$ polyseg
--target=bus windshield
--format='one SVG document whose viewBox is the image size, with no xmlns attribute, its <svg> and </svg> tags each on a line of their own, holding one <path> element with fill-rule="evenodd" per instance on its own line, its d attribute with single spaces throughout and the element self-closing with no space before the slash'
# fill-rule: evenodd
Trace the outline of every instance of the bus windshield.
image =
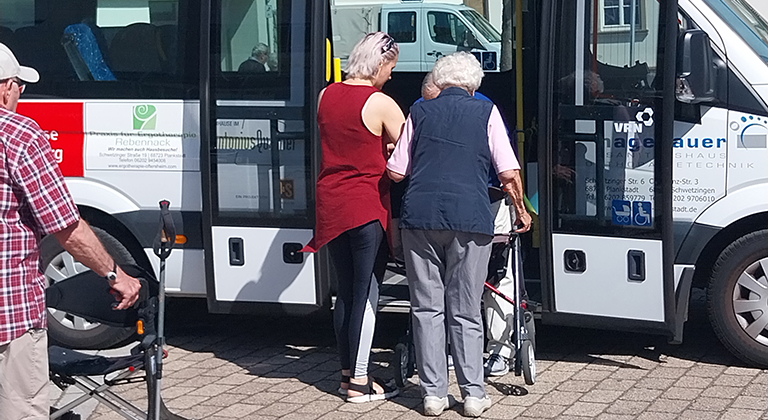
<svg viewBox="0 0 768 420">
<path fill-rule="evenodd" d="M 768 63 L 768 23 L 750 6 L 743 0 L 705 0 L 708 5 L 761 57 L 764 62 Z"/>
<path fill-rule="evenodd" d="M 481 15 L 477 11 L 469 9 L 471 10 L 461 10 L 461 14 L 476 28 L 479 30 L 483 37 L 485 37 L 488 42 L 501 42 L 501 36 L 497 30 Z"/>
</svg>

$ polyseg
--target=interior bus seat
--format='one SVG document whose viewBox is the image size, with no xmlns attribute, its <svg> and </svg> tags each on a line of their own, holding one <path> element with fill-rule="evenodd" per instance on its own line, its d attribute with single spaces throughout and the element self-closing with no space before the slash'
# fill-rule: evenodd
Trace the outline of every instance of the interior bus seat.
<svg viewBox="0 0 768 420">
<path fill-rule="evenodd" d="M 41 81 L 62 80 L 60 79 L 70 80 L 75 76 L 66 53 L 60 42 L 63 26 L 56 26 L 45 23 L 38 25 L 18 28 L 14 32 L 16 43 L 14 53 L 22 64 L 35 68 L 40 73 Z"/>
<path fill-rule="evenodd" d="M 161 73 L 163 69 L 163 58 L 165 54 L 162 47 L 157 27 L 147 23 L 134 23 L 117 32 L 111 42 L 109 49 L 112 65 L 115 72 L 120 73 L 126 72 L 133 73 Z"/>
<path fill-rule="evenodd" d="M 64 34 L 61 38 L 61 42 L 68 57 L 71 66 L 75 71 L 79 80 L 92 80 L 107 81 L 116 79 L 105 59 L 98 42 L 96 36 L 90 26 L 84 23 L 68 25 L 64 30 Z"/>
<path fill-rule="evenodd" d="M 176 74 L 179 54 L 178 53 L 179 46 L 178 41 L 178 26 L 170 24 L 158 26 L 157 29 L 160 41 L 161 50 L 164 54 L 165 58 L 164 62 L 162 63 L 164 72 L 170 74 Z"/>
<path fill-rule="evenodd" d="M 49 371 L 52 382 L 63 390 L 73 385 L 85 394 L 63 406 L 52 410 L 50 419 L 63 419 L 76 407 L 94 398 L 126 418 L 149 418 L 146 414 L 156 407 L 155 396 L 158 378 L 154 373 L 156 351 L 159 285 L 154 276 L 137 266 L 120 265 L 126 273 L 140 279 L 142 286 L 138 303 L 126 310 L 113 310 L 112 306 L 116 301 L 106 280 L 90 270 L 76 275 L 64 281 L 56 282 L 46 290 L 46 306 L 82 317 L 90 321 L 117 327 L 134 327 L 143 339 L 126 355 L 109 357 L 85 353 L 69 348 L 54 346 L 49 347 Z M 111 390 L 112 386 L 138 382 L 147 382 L 147 412 Z M 161 420 L 184 420 L 167 409 L 160 399 Z M 103 377 L 98 382 L 94 377 Z"/>
<path fill-rule="evenodd" d="M 16 54 L 16 42 L 15 35 L 12 29 L 4 26 L 0 26 L 0 43 L 4 44 Z"/>
</svg>

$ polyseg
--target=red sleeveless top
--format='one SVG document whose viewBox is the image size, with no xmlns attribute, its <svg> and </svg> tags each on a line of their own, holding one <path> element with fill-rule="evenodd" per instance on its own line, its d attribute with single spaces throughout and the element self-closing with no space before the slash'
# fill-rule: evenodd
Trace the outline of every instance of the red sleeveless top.
<svg viewBox="0 0 768 420">
<path fill-rule="evenodd" d="M 315 252 L 343 232 L 378 219 L 386 231 L 390 214 L 389 179 L 385 174 L 387 160 L 386 145 L 382 137 L 372 134 L 365 126 L 362 119 L 362 109 L 369 97 L 380 90 L 371 86 L 348 85 L 343 83 L 334 83 L 327 87 L 322 97 L 318 112 L 322 154 L 321 168 L 317 183 L 315 236 L 302 252 Z"/>
</svg>

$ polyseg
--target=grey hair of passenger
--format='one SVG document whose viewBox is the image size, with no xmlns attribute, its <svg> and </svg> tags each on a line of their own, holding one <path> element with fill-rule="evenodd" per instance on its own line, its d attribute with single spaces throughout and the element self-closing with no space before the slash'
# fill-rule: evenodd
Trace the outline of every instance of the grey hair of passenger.
<svg viewBox="0 0 768 420">
<path fill-rule="evenodd" d="M 252 50 L 252 55 L 253 57 L 257 57 L 263 54 L 269 54 L 270 51 L 269 46 L 263 43 L 258 43 Z"/>
<path fill-rule="evenodd" d="M 374 79 L 382 64 L 395 60 L 399 53 L 399 46 L 390 35 L 383 32 L 375 32 L 368 34 L 355 45 L 349 57 L 345 71 L 347 74 L 347 78 L 355 78 L 371 80 Z"/>
<path fill-rule="evenodd" d="M 457 52 L 450 55 L 440 58 L 436 63 L 432 71 L 434 83 L 440 90 L 453 86 L 463 88 L 470 92 L 474 92 L 480 87 L 484 73 L 481 65 L 474 55 L 466 52 Z"/>
<path fill-rule="evenodd" d="M 434 91 L 439 91 L 439 88 L 435 85 L 433 76 L 432 72 L 428 72 L 425 76 L 422 82 L 421 89 L 421 94 L 425 99 Z"/>
</svg>

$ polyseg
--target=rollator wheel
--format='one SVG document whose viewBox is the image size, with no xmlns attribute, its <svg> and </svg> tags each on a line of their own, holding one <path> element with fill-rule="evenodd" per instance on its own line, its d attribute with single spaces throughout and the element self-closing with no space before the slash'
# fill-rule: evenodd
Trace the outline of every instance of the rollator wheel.
<svg viewBox="0 0 768 420">
<path fill-rule="evenodd" d="M 394 363 L 395 373 L 394 377 L 396 385 L 399 387 L 404 387 L 409 376 L 409 369 L 411 365 L 409 349 L 407 345 L 403 343 L 398 343 L 395 348 L 395 358 Z M 411 370 L 411 376 L 412 374 L 412 368 Z"/>
<path fill-rule="evenodd" d="M 527 331 L 529 340 L 531 341 L 534 351 L 536 350 L 536 330 L 534 317 L 532 311 L 524 311 L 524 321 L 525 327 Z"/>
<path fill-rule="evenodd" d="M 521 362 L 520 360 L 524 380 L 527 385 L 534 385 L 536 378 L 536 364 L 533 345 L 530 340 L 525 340 L 522 344 L 520 354 Z"/>
</svg>

